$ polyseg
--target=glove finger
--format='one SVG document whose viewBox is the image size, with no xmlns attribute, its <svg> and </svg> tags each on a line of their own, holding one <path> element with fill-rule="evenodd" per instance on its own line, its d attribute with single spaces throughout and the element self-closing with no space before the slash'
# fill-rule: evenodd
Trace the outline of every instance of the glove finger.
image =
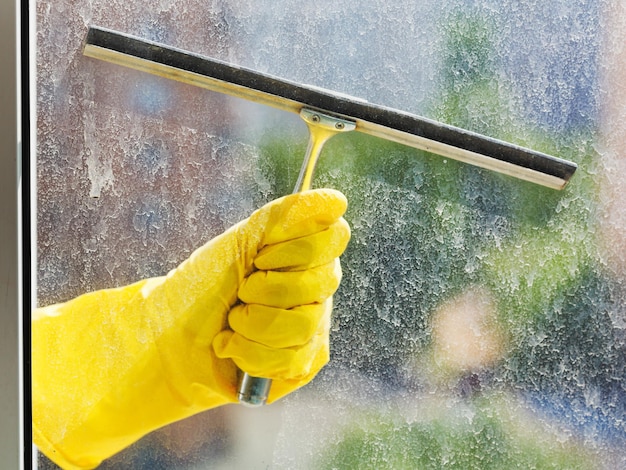
<svg viewBox="0 0 626 470">
<path fill-rule="evenodd" d="M 332 299 L 328 299 L 325 303 L 300 306 L 289 310 L 282 309 L 255 304 L 240 304 L 232 309 L 229 314 L 229 324 L 232 330 L 250 340 L 274 348 L 284 348 L 304 345 L 311 340 L 314 334 L 330 320 L 330 313 L 332 309 Z"/>
<path fill-rule="evenodd" d="M 213 348 L 217 357 L 223 359 L 229 358 L 233 360 L 240 370 L 244 371 L 253 376 L 282 380 L 291 380 L 307 378 L 318 371 L 329 359 L 329 349 L 328 330 L 313 336 L 312 340 L 302 346 L 280 349 L 270 348 L 266 346 L 249 340 L 238 334 L 231 331 L 224 331 L 218 334 L 213 342 Z"/>
<path fill-rule="evenodd" d="M 259 304 L 272 307 L 287 309 L 297 306 L 323 302 L 334 294 L 338 287 L 341 280 L 341 269 L 339 260 L 335 259 L 330 263 L 303 271 L 255 271 L 242 282 L 238 292 L 239 299 L 246 304 Z"/>
<path fill-rule="evenodd" d="M 309 235 L 324 230 L 336 221 L 345 213 L 347 206 L 347 200 L 341 192 L 330 189 L 317 189 L 297 193 L 283 197 L 269 203 L 251 216 L 249 223 L 253 226 L 259 223 L 265 226 L 260 229 L 264 233 L 261 246 L 270 245 L 284 241 Z"/>
<path fill-rule="evenodd" d="M 310 382 L 329 361 L 329 352 L 327 347 L 317 350 L 311 360 L 308 373 L 295 378 L 273 380 L 267 403 L 270 404 L 288 394 Z"/>
<path fill-rule="evenodd" d="M 261 270 L 301 270 L 326 264 L 341 255 L 346 248 L 350 238 L 350 229 L 348 223 L 341 218 L 325 230 L 303 237 L 264 247 L 256 257 L 254 261 L 255 266 Z"/>
</svg>

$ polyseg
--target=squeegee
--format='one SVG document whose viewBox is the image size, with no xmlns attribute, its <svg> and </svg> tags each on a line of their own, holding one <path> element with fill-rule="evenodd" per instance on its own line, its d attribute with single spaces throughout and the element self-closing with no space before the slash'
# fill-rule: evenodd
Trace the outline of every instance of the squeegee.
<svg viewBox="0 0 626 470">
<path fill-rule="evenodd" d="M 555 189 L 563 189 L 578 167 L 574 163 L 549 155 L 388 107 L 372 104 L 364 100 L 314 86 L 300 84 L 218 60 L 108 29 L 92 26 L 88 30 L 83 53 L 88 56 L 222 93 L 264 104 L 300 115 L 307 125 L 309 132 L 309 143 L 294 191 L 310 190 L 317 160 L 326 141 L 338 133 L 356 131 L 399 143 Z M 271 386 L 271 379 L 251 376 L 243 371 L 240 377 L 238 400 L 245 405 L 257 406 L 265 404 Z"/>
</svg>

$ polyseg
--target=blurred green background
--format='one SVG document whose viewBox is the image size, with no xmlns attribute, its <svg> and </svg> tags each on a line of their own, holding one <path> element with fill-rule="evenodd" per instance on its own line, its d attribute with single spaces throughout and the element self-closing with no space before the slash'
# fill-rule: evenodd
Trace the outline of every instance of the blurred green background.
<svg viewBox="0 0 626 470">
<path fill-rule="evenodd" d="M 397 389 L 411 390 L 418 396 L 441 394 L 453 401 L 436 404 L 443 408 L 435 418 L 410 422 L 387 412 L 346 424 L 344 435 L 331 445 L 319 468 L 444 468 L 475 469 L 534 468 L 594 468 L 593 450 L 562 443 L 554 432 L 539 424 L 541 418 L 566 423 L 582 435 L 592 432 L 624 442 L 624 345 L 609 316 L 616 307 L 611 278 L 603 274 L 596 251 L 596 199 L 594 129 L 588 122 L 557 130 L 517 119 L 506 80 L 496 74 L 496 26 L 486 16 L 462 11 L 447 17 L 442 25 L 445 45 L 440 89 L 432 98 L 430 115 L 440 121 L 571 160 L 580 167 L 565 191 L 556 191 L 389 142 L 357 134 L 336 136 L 325 146 L 313 186 L 338 188 L 349 198 L 347 217 L 354 235 L 342 261 L 345 276 L 336 298 L 331 367 L 344 368 L 381 382 L 391 396 Z M 498 358 L 492 362 L 459 368 L 433 357 L 433 317 L 443 302 L 476 288 L 490 293 L 496 306 L 492 326 L 498 333 Z M 291 193 L 305 148 L 305 141 L 268 135 L 262 147 L 262 167 L 273 184 L 275 194 Z M 538 412 L 542 417 L 514 411 L 519 400 Z"/>
</svg>

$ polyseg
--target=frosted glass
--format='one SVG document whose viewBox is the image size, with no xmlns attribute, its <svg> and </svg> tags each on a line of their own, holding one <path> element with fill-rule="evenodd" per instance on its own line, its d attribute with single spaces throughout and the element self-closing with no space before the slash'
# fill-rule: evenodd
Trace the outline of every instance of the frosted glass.
<svg viewBox="0 0 626 470">
<path fill-rule="evenodd" d="M 40 305 L 66 300 L 88 291 L 116 286 L 168 272 L 198 247 L 267 201 L 292 191 L 307 142 L 306 126 L 295 116 L 82 56 L 82 46 L 88 25 L 99 25 L 300 82 L 347 93 L 575 161 L 580 167 L 565 191 L 555 191 L 371 137 L 347 134 L 335 137 L 324 148 L 314 185 L 338 188 L 348 197 L 352 240 L 342 260 L 344 277 L 334 303 L 331 362 L 310 385 L 273 405 L 257 410 L 227 405 L 154 432 L 103 464 L 100 468 L 279 468 L 479 468 L 622 468 L 626 463 L 626 206 L 624 202 L 626 125 L 626 13 L 623 6 L 580 0 L 532 1 L 316 2 L 281 0 L 252 2 L 37 0 L 37 294 Z M 43 456 L 39 467 L 54 468 Z"/>
</svg>

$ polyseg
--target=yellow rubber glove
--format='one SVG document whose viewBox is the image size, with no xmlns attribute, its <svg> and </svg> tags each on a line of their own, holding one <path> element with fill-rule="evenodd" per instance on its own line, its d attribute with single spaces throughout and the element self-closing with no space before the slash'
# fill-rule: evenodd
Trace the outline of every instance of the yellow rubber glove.
<svg viewBox="0 0 626 470">
<path fill-rule="evenodd" d="M 33 427 L 35 444 L 62 468 L 92 468 L 146 434 L 162 426 L 219 405 L 236 402 L 237 365 L 253 375 L 274 379 L 269 401 L 273 401 L 310 381 L 328 360 L 328 338 L 331 297 L 339 285 L 341 274 L 338 257 L 344 251 L 351 233 L 342 216 L 347 204 L 343 194 L 333 190 L 313 190 L 287 196 L 272 202 L 199 249 L 167 276 L 145 280 L 125 287 L 88 293 L 65 303 L 38 309 L 33 313 L 32 344 Z"/>
</svg>

